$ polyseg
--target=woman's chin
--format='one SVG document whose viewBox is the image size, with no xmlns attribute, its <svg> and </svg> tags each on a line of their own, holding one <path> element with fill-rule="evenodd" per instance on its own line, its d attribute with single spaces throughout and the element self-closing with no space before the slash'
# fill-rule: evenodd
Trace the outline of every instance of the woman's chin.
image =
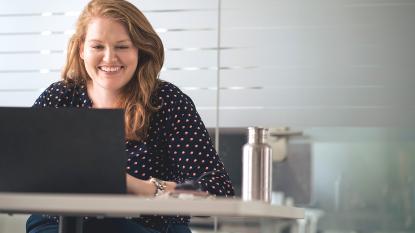
<svg viewBox="0 0 415 233">
<path fill-rule="evenodd" d="M 107 91 L 113 92 L 117 92 L 125 85 L 124 82 L 120 82 L 120 80 L 102 80 L 97 83 L 96 84 Z"/>
</svg>

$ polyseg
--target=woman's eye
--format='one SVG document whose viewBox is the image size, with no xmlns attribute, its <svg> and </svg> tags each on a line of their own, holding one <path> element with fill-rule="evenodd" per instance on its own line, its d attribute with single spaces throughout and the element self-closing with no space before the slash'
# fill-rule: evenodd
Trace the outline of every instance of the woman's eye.
<svg viewBox="0 0 415 233">
<path fill-rule="evenodd" d="M 128 49 L 130 47 L 126 46 L 118 46 L 115 48 L 122 49 Z"/>
<path fill-rule="evenodd" d="M 100 49 L 105 48 L 103 46 L 99 45 L 95 45 L 91 47 L 95 49 Z"/>
</svg>

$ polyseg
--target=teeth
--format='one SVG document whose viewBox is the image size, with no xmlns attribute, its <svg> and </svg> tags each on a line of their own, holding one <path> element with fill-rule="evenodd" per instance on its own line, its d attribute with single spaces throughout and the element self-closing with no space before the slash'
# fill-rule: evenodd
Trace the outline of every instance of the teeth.
<svg viewBox="0 0 415 233">
<path fill-rule="evenodd" d="M 119 66 L 115 67 L 101 66 L 100 69 L 106 72 L 115 72 L 120 70 L 122 68 Z"/>
</svg>

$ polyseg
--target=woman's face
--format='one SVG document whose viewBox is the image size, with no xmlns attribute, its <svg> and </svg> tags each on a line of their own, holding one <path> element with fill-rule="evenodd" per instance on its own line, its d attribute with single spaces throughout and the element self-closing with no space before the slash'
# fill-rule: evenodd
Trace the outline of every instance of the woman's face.
<svg viewBox="0 0 415 233">
<path fill-rule="evenodd" d="M 138 50 L 133 44 L 129 36 L 127 29 L 120 23 L 114 20 L 107 18 L 100 17 L 92 19 L 87 28 L 85 40 L 80 49 L 80 56 L 84 61 L 85 68 L 92 81 L 93 88 L 101 88 L 116 93 L 131 80 L 138 64 Z"/>
</svg>

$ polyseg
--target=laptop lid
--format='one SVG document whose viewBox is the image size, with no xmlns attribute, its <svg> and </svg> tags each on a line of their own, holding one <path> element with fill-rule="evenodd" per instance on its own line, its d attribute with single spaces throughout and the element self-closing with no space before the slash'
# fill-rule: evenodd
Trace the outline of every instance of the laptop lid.
<svg viewBox="0 0 415 233">
<path fill-rule="evenodd" d="M 123 111 L 119 110 L 101 109 L 53 108 L 20 108 L 0 107 L 0 192 L 30 192 L 53 193 L 104 193 L 109 194 L 126 193 L 125 172 L 127 157 L 125 152 Z"/>
</svg>

